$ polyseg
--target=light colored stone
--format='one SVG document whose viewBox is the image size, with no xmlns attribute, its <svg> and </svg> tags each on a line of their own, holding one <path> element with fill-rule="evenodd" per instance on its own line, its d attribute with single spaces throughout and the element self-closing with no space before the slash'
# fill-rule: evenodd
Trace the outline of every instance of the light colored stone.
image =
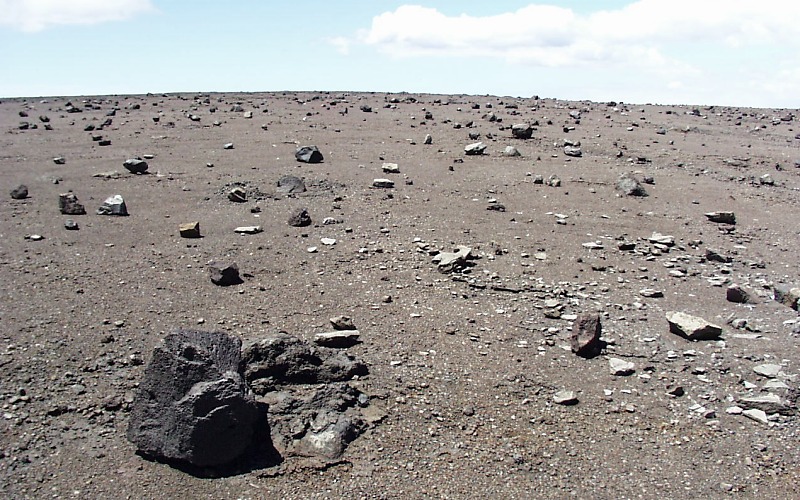
<svg viewBox="0 0 800 500">
<path fill-rule="evenodd" d="M 782 366 L 777 364 L 762 364 L 754 367 L 753 370 L 756 374 L 769 378 L 774 378 L 778 376 L 782 369 Z"/>
<path fill-rule="evenodd" d="M 709 340 L 716 339 L 722 334 L 722 328 L 703 319 L 682 312 L 668 311 L 666 316 L 671 332 L 684 337 L 690 340 Z"/>
<path fill-rule="evenodd" d="M 234 229 L 234 232 L 241 234 L 256 234 L 262 232 L 263 228 L 260 226 L 241 226 Z"/>
<path fill-rule="evenodd" d="M 573 391 L 566 390 L 562 390 L 555 393 L 553 397 L 554 403 L 562 405 L 574 405 L 578 403 L 578 399 L 576 393 Z"/>
<path fill-rule="evenodd" d="M 611 374 L 617 376 L 626 376 L 634 373 L 635 369 L 635 364 L 618 358 L 609 358 L 609 365 Z"/>
<path fill-rule="evenodd" d="M 769 421 L 767 415 L 764 411 L 757 409 L 749 409 L 742 412 L 745 417 L 763 424 L 769 424 Z"/>
</svg>

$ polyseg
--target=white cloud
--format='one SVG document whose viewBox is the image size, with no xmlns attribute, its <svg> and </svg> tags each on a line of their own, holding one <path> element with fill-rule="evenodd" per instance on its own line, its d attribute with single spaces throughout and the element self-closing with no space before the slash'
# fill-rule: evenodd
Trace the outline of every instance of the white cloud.
<svg viewBox="0 0 800 500">
<path fill-rule="evenodd" d="M 742 64 L 748 64 L 738 50 L 755 49 L 767 54 L 798 61 L 800 50 L 800 2 L 784 0 L 638 0 L 616 10 L 599 10 L 585 15 L 559 6 L 533 3 L 516 11 L 484 16 L 461 15 L 451 16 L 432 8 L 415 5 L 405 5 L 373 17 L 371 26 L 351 36 L 350 43 L 373 47 L 382 53 L 398 59 L 428 56 L 451 58 L 487 58 L 512 65 L 582 71 L 610 91 L 622 90 L 626 82 L 644 82 L 643 76 L 649 76 L 653 91 L 629 86 L 628 90 L 635 95 L 659 99 L 734 96 L 736 91 L 753 93 L 757 87 L 785 96 L 800 86 L 800 74 L 785 70 L 778 75 L 742 75 Z M 765 60 L 754 61 L 764 70 Z"/>
<path fill-rule="evenodd" d="M 94 24 L 128 19 L 138 14 L 156 10 L 150 0 L 0 0 L 0 25 L 8 26 L 24 32 L 37 32 L 53 26 L 77 24 Z"/>
</svg>

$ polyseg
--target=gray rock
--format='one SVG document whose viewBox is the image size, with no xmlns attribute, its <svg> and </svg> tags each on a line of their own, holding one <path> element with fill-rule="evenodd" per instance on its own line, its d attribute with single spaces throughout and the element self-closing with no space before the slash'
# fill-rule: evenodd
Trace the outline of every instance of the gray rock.
<svg viewBox="0 0 800 500">
<path fill-rule="evenodd" d="M 295 157 L 297 161 L 314 164 L 322 162 L 324 158 L 322 154 L 316 146 L 312 145 L 313 146 L 307 146 L 301 147 L 296 150 Z"/>
<path fill-rule="evenodd" d="M 154 351 L 131 407 L 127 437 L 141 453 L 154 458 L 185 463 L 200 467 L 213 467 L 227 464 L 242 456 L 251 445 L 260 413 L 259 407 L 244 382 L 240 369 L 241 340 L 225 333 L 180 330 L 167 336 Z"/>
<path fill-rule="evenodd" d="M 53 160 L 54 164 L 58 165 L 62 165 L 66 163 L 66 159 L 63 157 L 54 157 Z"/>
<path fill-rule="evenodd" d="M 294 194 L 306 192 L 306 186 L 303 180 L 294 176 L 285 176 L 278 179 L 276 191 L 283 194 Z"/>
<path fill-rule="evenodd" d="M 473 143 L 465 146 L 464 150 L 466 155 L 483 155 L 487 147 L 484 143 L 480 142 L 476 142 L 478 143 Z"/>
<path fill-rule="evenodd" d="M 79 226 L 75 221 L 71 219 L 67 219 L 64 223 L 64 225 L 65 229 L 70 230 L 79 230 Z"/>
<path fill-rule="evenodd" d="M 308 226 L 312 223 L 312 219 L 308 213 L 307 209 L 303 208 L 294 213 L 289 217 L 288 222 L 289 225 L 295 227 L 303 227 Z"/>
<path fill-rule="evenodd" d="M 573 146 L 565 146 L 564 149 L 564 153 L 566 156 L 575 157 L 580 157 L 582 156 L 582 152 L 581 148 Z"/>
<path fill-rule="evenodd" d="M 382 171 L 385 173 L 397 174 L 400 173 L 400 169 L 397 163 L 383 163 L 382 167 Z"/>
<path fill-rule="evenodd" d="M 212 261 L 208 265 L 211 282 L 219 286 L 229 286 L 244 283 L 240 276 L 238 266 L 235 262 L 227 263 L 220 263 Z"/>
<path fill-rule="evenodd" d="M 146 173 L 148 169 L 148 165 L 146 161 L 139 159 L 127 159 L 123 164 L 124 168 L 125 168 L 130 172 L 134 174 L 142 174 Z"/>
<path fill-rule="evenodd" d="M 773 178 L 772 178 L 770 174 L 764 174 L 759 178 L 759 182 L 761 185 L 772 186 L 776 183 L 775 182 Z"/>
<path fill-rule="evenodd" d="M 765 412 L 759 409 L 750 409 L 748 410 L 744 410 L 742 413 L 745 417 L 763 424 L 769 424 L 768 418 Z"/>
<path fill-rule="evenodd" d="M 394 181 L 387 179 L 374 179 L 372 185 L 373 187 L 378 188 L 393 188 L 395 184 Z"/>
<path fill-rule="evenodd" d="M 360 342 L 360 332 L 354 328 L 349 330 L 339 330 L 315 334 L 314 341 L 317 345 L 334 348 L 348 348 Z"/>
<path fill-rule="evenodd" d="M 576 394 L 574 391 L 562 390 L 555 393 L 553 397 L 553 402 L 557 404 L 566 406 L 575 405 L 579 402 Z"/>
<path fill-rule="evenodd" d="M 713 340 L 719 338 L 722 332 L 722 328 L 703 319 L 682 312 L 670 311 L 666 313 L 666 317 L 669 324 L 670 332 L 681 336 L 690 340 Z"/>
<path fill-rule="evenodd" d="M 560 187 L 562 183 L 561 179 L 558 176 L 554 174 L 548 177 L 546 184 L 551 187 Z"/>
<path fill-rule="evenodd" d="M 190 222 L 188 223 L 184 223 L 179 225 L 179 233 L 181 237 L 186 238 L 201 238 L 200 230 L 200 226 L 199 222 Z"/>
<path fill-rule="evenodd" d="M 62 214 L 67 215 L 82 215 L 86 214 L 85 206 L 78 202 L 78 198 L 72 193 L 59 194 L 59 209 Z"/>
<path fill-rule="evenodd" d="M 430 134 L 426 134 L 425 138 L 424 139 L 423 144 L 428 145 L 432 144 L 432 137 Z"/>
<path fill-rule="evenodd" d="M 243 351 L 244 375 L 254 392 L 260 395 L 283 385 L 339 382 L 349 380 L 356 376 L 367 375 L 366 365 L 339 351 L 316 348 L 305 342 L 284 332 L 278 332 L 248 344 Z"/>
<path fill-rule="evenodd" d="M 754 367 L 753 370 L 756 374 L 769 378 L 775 378 L 781 373 L 782 367 L 781 365 L 769 363 L 761 364 Z"/>
<path fill-rule="evenodd" d="M 331 318 L 329 320 L 335 330 L 356 330 L 356 326 L 355 326 L 351 317 L 343 315 L 339 315 Z"/>
<path fill-rule="evenodd" d="M 726 291 L 726 298 L 729 302 L 746 304 L 744 303 L 751 303 L 752 300 L 750 294 L 739 285 L 734 284 L 729 286 Z"/>
<path fill-rule="evenodd" d="M 797 310 L 800 303 L 800 288 L 790 288 L 779 285 L 773 286 L 773 296 L 774 300 L 795 310 Z"/>
<path fill-rule="evenodd" d="M 710 222 L 728 224 L 732 225 L 736 223 L 736 217 L 734 212 L 730 211 L 717 211 L 704 214 Z"/>
<path fill-rule="evenodd" d="M 571 348 L 573 353 L 585 358 L 592 358 L 599 355 L 603 347 L 600 339 L 602 330 L 600 316 L 597 314 L 581 314 L 576 319 L 572 327 L 571 340 Z"/>
<path fill-rule="evenodd" d="M 643 297 L 652 298 L 660 298 L 664 297 L 664 295 L 662 291 L 655 289 L 650 288 L 646 288 L 641 290 L 640 289 L 640 293 Z"/>
<path fill-rule="evenodd" d="M 232 143 L 227 143 L 223 145 L 223 149 L 228 150 L 234 149 L 234 144 Z"/>
<path fill-rule="evenodd" d="M 792 406 L 790 402 L 775 394 L 770 393 L 749 397 L 741 397 L 737 399 L 737 404 L 743 408 L 748 409 L 756 409 L 761 410 L 768 414 L 774 414 L 776 413 L 787 416 L 794 416 L 797 412 L 797 408 Z"/>
<path fill-rule="evenodd" d="M 432 260 L 437 265 L 438 271 L 445 273 L 449 273 L 465 267 L 472 251 L 471 247 L 462 246 L 458 246 L 455 252 L 441 252 L 434 256 Z"/>
<path fill-rule="evenodd" d="M 504 149 L 503 155 L 507 157 L 519 157 L 522 155 L 521 154 L 517 148 L 513 146 L 506 146 L 505 151 Z"/>
<path fill-rule="evenodd" d="M 516 124 L 512 126 L 512 134 L 514 138 L 523 139 L 529 139 L 532 137 L 533 129 L 529 124 Z"/>
<path fill-rule="evenodd" d="M 263 232 L 263 227 L 256 225 L 252 226 L 240 226 L 235 228 L 233 232 L 240 234 L 257 234 Z"/>
<path fill-rule="evenodd" d="M 244 188 L 239 187 L 235 187 L 229 191 L 227 195 L 228 199 L 233 202 L 242 203 L 247 201 L 247 194 Z"/>
<path fill-rule="evenodd" d="M 630 375 L 635 372 L 635 364 L 618 358 L 609 358 L 609 363 L 610 373 L 615 376 L 626 376 Z"/>
<path fill-rule="evenodd" d="M 723 263 L 729 263 L 733 262 L 733 257 L 720 253 L 720 251 L 710 248 L 706 248 L 705 253 L 705 258 L 709 261 Z"/>
<path fill-rule="evenodd" d="M 102 205 L 98 208 L 96 213 L 99 215 L 125 216 L 129 215 L 127 209 L 125 202 L 121 195 L 114 195 L 107 198 Z"/>
<path fill-rule="evenodd" d="M 628 174 L 622 174 L 615 183 L 615 189 L 626 196 L 644 197 L 649 196 L 647 192 L 639 182 Z"/>
<path fill-rule="evenodd" d="M 12 199 L 19 200 L 27 198 L 29 193 L 28 188 L 23 184 L 21 184 L 12 190 L 11 189 L 10 195 Z"/>
<path fill-rule="evenodd" d="M 664 245 L 670 247 L 675 246 L 675 240 L 674 236 L 670 235 L 664 235 L 658 232 L 653 232 L 651 236 L 648 239 L 649 242 Z"/>
</svg>

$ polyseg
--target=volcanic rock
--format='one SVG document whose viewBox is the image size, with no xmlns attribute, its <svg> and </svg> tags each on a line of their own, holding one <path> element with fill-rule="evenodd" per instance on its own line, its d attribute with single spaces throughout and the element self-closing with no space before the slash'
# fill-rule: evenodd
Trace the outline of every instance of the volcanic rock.
<svg viewBox="0 0 800 500">
<path fill-rule="evenodd" d="M 572 352 L 584 358 L 592 358 L 599 355 L 603 347 L 600 339 L 601 335 L 601 320 L 599 314 L 581 314 L 576 319 L 573 325 L 571 337 L 571 344 Z"/>
<path fill-rule="evenodd" d="M 716 211 L 704 214 L 710 222 L 726 224 L 735 224 L 736 220 L 735 213 L 730 211 Z"/>
<path fill-rule="evenodd" d="M 646 197 L 648 194 L 642 185 L 635 179 L 628 174 L 622 174 L 615 183 L 615 189 L 620 192 L 625 196 Z"/>
<path fill-rule="evenodd" d="M 238 203 L 242 203 L 247 201 L 247 194 L 244 188 L 239 187 L 235 187 L 229 191 L 227 196 L 229 200 Z"/>
<path fill-rule="evenodd" d="M 240 276 L 238 266 L 236 263 L 232 262 L 228 264 L 220 263 L 211 261 L 208 265 L 211 280 L 215 285 L 222 286 L 228 286 L 241 284 L 243 281 Z"/>
<path fill-rule="evenodd" d="M 309 344 L 284 332 L 278 332 L 249 343 L 243 350 L 244 375 L 255 393 L 264 394 L 277 386 L 289 384 L 304 384 L 336 382 L 350 380 L 355 376 L 367 375 L 367 369 L 364 364 L 341 352 L 313 347 Z"/>
<path fill-rule="evenodd" d="M 84 206 L 78 202 L 78 198 L 72 193 L 59 194 L 59 209 L 62 214 L 67 215 L 83 215 L 87 213 Z"/>
<path fill-rule="evenodd" d="M 144 174 L 148 169 L 148 165 L 146 161 L 139 159 L 127 159 L 122 165 L 130 172 L 134 174 Z"/>
<path fill-rule="evenodd" d="M 308 163 L 319 163 L 323 161 L 323 155 L 316 146 L 312 145 L 313 146 L 307 146 L 301 147 L 296 150 L 295 157 L 298 161 Z"/>
<path fill-rule="evenodd" d="M 312 223 L 312 219 L 308 213 L 307 209 L 303 208 L 296 212 L 291 215 L 288 220 L 288 225 L 295 227 L 303 227 L 308 226 Z"/>
<path fill-rule="evenodd" d="M 303 180 L 294 176 L 285 176 L 278 179 L 276 191 L 283 194 L 292 194 L 301 193 L 306 191 L 306 186 Z"/>
<path fill-rule="evenodd" d="M 516 124 L 512 126 L 512 137 L 520 139 L 529 139 L 532 137 L 533 129 L 529 124 Z"/>
<path fill-rule="evenodd" d="M 735 284 L 728 287 L 726 291 L 726 298 L 729 302 L 738 303 L 747 303 L 751 302 L 751 298 L 749 293 L 740 286 Z"/>
<path fill-rule="evenodd" d="M 96 213 L 99 215 L 127 216 L 128 214 L 127 208 L 124 200 L 121 195 L 114 195 L 107 198 L 102 205 L 98 208 Z"/>
<path fill-rule="evenodd" d="M 436 263 L 439 271 L 443 273 L 449 273 L 465 267 L 468 259 L 472 251 L 471 247 L 463 246 L 458 246 L 455 252 L 441 252 L 434 256 L 433 263 Z"/>
<path fill-rule="evenodd" d="M 9 192 L 12 199 L 19 200 L 27 198 L 29 193 L 27 187 L 23 184 L 21 184 Z"/>
<path fill-rule="evenodd" d="M 181 237 L 186 238 L 201 238 L 200 230 L 200 226 L 199 222 L 190 222 L 188 223 L 180 224 L 179 229 L 179 233 Z"/>
<path fill-rule="evenodd" d="M 487 146 L 481 142 L 476 142 L 478 143 L 473 143 L 465 146 L 464 150 L 466 155 L 480 155 L 484 154 L 485 150 L 486 150 Z"/>
<path fill-rule="evenodd" d="M 722 328 L 703 319 L 681 312 L 670 311 L 666 313 L 666 317 L 669 324 L 670 332 L 681 336 L 690 340 L 713 340 L 718 338 L 722 332 Z"/>
<path fill-rule="evenodd" d="M 144 455 L 163 460 L 181 462 L 200 467 L 213 467 L 227 464 L 240 457 L 251 445 L 260 413 L 259 407 L 244 382 L 240 368 L 241 352 L 241 340 L 225 333 L 178 330 L 164 338 L 163 342 L 155 348 L 131 407 L 127 437 Z"/>
</svg>

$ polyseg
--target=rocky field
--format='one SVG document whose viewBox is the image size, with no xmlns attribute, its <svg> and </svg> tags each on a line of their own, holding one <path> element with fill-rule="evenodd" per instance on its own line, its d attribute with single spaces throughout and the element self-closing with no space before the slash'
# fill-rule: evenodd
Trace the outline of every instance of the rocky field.
<svg viewBox="0 0 800 500">
<path fill-rule="evenodd" d="M 0 484 L 7 498 L 798 498 L 800 476 L 799 417 L 800 273 L 800 132 L 796 110 L 641 105 L 458 95 L 284 92 L 9 99 L 0 101 L 0 393 Z"/>
</svg>

